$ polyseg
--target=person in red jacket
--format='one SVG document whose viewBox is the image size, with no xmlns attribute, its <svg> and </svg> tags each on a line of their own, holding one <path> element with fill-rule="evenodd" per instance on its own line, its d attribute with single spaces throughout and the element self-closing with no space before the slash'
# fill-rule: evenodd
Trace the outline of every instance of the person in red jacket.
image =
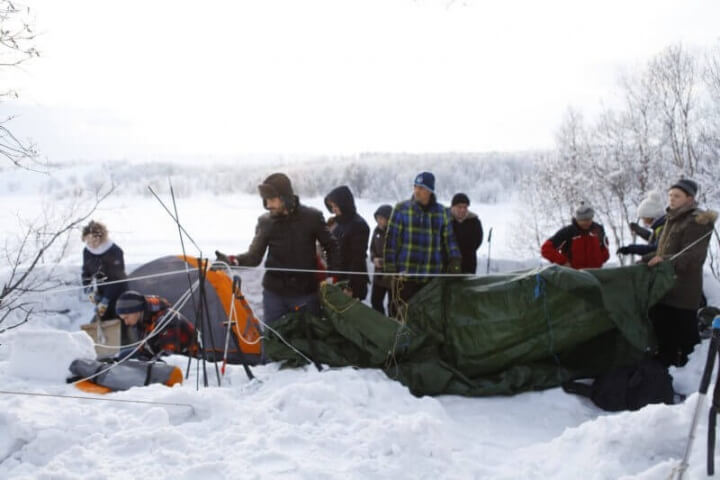
<svg viewBox="0 0 720 480">
<path fill-rule="evenodd" d="M 594 211 L 587 202 L 581 202 L 576 210 L 571 224 L 564 227 L 557 232 L 541 246 L 541 255 L 553 263 L 578 269 L 589 268 L 600 268 L 609 258 L 608 241 L 603 226 L 593 221 Z"/>
</svg>

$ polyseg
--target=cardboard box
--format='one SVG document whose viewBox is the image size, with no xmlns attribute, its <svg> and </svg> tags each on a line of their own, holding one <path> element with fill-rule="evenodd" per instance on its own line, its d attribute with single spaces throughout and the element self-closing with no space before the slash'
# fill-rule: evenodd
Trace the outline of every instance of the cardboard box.
<svg viewBox="0 0 720 480">
<path fill-rule="evenodd" d="M 97 322 L 81 325 L 81 329 L 87 333 L 93 340 L 95 344 L 95 348 L 98 358 L 112 356 L 119 352 L 119 347 L 122 345 L 121 340 L 122 322 L 118 318 L 104 321 Z"/>
</svg>

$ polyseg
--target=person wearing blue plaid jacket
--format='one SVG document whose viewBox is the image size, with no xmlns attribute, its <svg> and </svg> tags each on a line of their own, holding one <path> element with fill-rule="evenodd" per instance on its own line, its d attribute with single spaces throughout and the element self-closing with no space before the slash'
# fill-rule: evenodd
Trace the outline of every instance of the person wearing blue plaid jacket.
<svg viewBox="0 0 720 480">
<path fill-rule="evenodd" d="M 398 314 L 398 306 L 405 303 L 433 278 L 431 274 L 461 272 L 461 256 L 452 227 L 452 216 L 449 209 L 438 203 L 434 195 L 435 179 L 431 172 L 421 172 L 415 179 L 412 199 L 395 205 L 388 224 L 384 250 L 384 272 L 403 274 L 399 277 L 393 277 L 391 284 L 391 315 Z"/>
</svg>

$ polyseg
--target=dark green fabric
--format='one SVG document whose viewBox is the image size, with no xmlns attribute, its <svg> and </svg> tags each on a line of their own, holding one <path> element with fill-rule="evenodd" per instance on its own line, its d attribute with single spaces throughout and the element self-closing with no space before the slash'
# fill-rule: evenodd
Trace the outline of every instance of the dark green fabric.
<svg viewBox="0 0 720 480">
<path fill-rule="evenodd" d="M 571 378 L 597 375 L 614 367 L 631 363 L 655 348 L 655 339 L 647 315 L 648 308 L 655 303 L 674 285 L 674 273 L 670 261 L 653 268 L 641 265 L 609 269 L 575 270 L 554 265 L 528 272 L 462 279 L 435 279 L 410 300 L 405 324 L 386 317 L 357 301 L 346 296 L 336 287 L 326 286 L 321 289 L 323 319 L 297 314 L 287 315 L 273 325 L 281 336 L 306 356 L 315 351 L 314 360 L 328 365 L 382 368 L 389 376 L 402 382 L 416 395 L 456 394 L 476 396 L 514 393 L 557 386 Z M 264 344 L 267 358 L 297 365 L 306 361 L 289 348 L 274 334 L 268 333 Z"/>
</svg>

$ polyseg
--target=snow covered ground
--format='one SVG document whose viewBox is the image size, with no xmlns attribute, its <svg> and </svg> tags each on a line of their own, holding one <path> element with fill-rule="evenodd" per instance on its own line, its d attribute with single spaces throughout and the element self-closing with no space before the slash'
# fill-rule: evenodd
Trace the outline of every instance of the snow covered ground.
<svg viewBox="0 0 720 480">
<path fill-rule="evenodd" d="M 231 479 L 240 478 L 316 478 L 579 479 L 666 479 L 682 456 L 697 398 L 696 392 L 707 352 L 707 342 L 699 347 L 685 368 L 671 370 L 677 391 L 690 394 L 684 403 L 672 406 L 649 406 L 637 412 L 612 414 L 601 411 L 588 401 L 555 389 L 510 397 L 468 398 L 449 396 L 417 398 L 379 371 L 349 368 L 280 370 L 273 364 L 253 368 L 258 380 L 249 382 L 241 367 L 231 366 L 220 387 L 198 388 L 195 368 L 183 385 L 172 388 L 157 385 L 96 397 L 65 384 L 66 363 L 89 352 L 88 338 L 77 330 L 91 315 L 91 306 L 77 288 L 37 298 L 47 313 L 32 323 L 0 335 L 0 478 L 54 479 L 117 478 Z M 153 258 L 181 252 L 175 225 L 154 198 L 120 193 L 104 203 L 94 218 L 106 222 L 115 241 L 124 249 L 129 270 Z M 259 198 L 247 195 L 214 196 L 207 194 L 178 199 L 180 220 L 206 256 L 218 249 L 232 253 L 244 251 L 252 237 L 256 217 L 262 212 Z M 517 259 L 509 243 L 514 205 L 473 205 L 487 229 L 493 227 L 492 258 L 502 259 L 494 269 L 538 265 L 539 259 Z M 14 216 L 19 212 L 28 217 L 46 208 L 35 192 L 22 190 L 1 195 L 0 224 L 11 234 L 20 230 Z M 705 438 L 707 434 L 707 414 L 703 411 L 686 478 L 705 478 Z M 77 233 L 59 272 L 63 279 L 77 284 L 82 246 Z M 254 309 L 261 315 L 259 271 L 243 272 L 244 291 Z M 380 201 L 360 200 L 359 210 L 368 221 Z M 488 245 L 482 245 L 479 271 L 484 271 Z M 18 393 L 91 397 L 85 399 L 22 395 Z M 320 198 L 302 199 L 311 206 L 322 207 Z M 171 362 L 185 368 L 186 358 L 170 357 Z M 715 284 L 710 300 L 716 305 L 720 299 Z M 147 401 L 158 404 L 115 402 L 111 400 Z M 190 255 L 198 253 L 186 243 Z"/>
</svg>

